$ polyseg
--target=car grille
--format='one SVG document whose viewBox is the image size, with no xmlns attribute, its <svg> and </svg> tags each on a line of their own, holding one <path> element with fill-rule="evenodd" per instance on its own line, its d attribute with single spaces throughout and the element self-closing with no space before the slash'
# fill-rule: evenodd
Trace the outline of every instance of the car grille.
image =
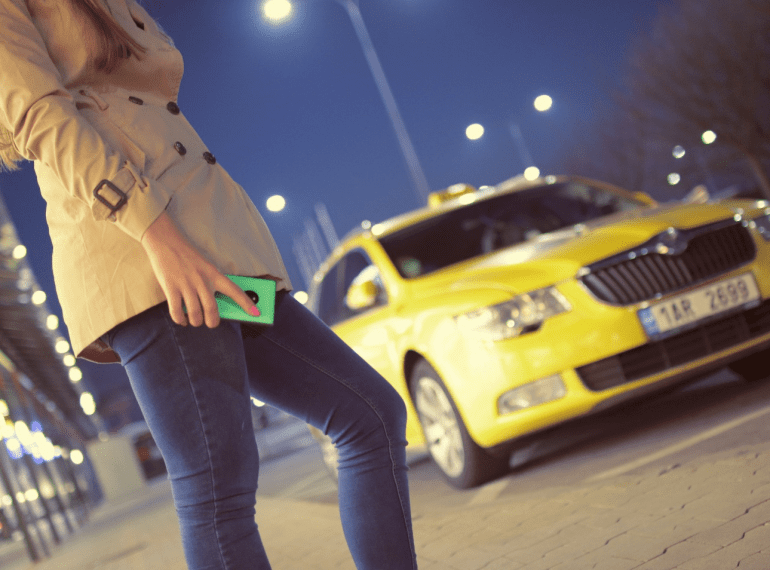
<svg viewBox="0 0 770 570">
<path fill-rule="evenodd" d="M 669 232 L 665 232 L 638 247 L 593 264 L 583 269 L 580 279 L 593 295 L 601 301 L 615 305 L 631 305 L 680 290 L 732 270 L 753 260 L 756 254 L 756 247 L 749 231 L 743 224 L 732 219 L 688 230 L 670 230 L 680 238 L 680 244 L 686 244 L 686 249 L 678 254 L 663 253 L 673 241 Z"/>
<path fill-rule="evenodd" d="M 700 325 L 695 328 L 644 345 L 599 361 L 577 368 L 577 373 L 587 388 L 596 391 L 607 389 L 640 379 L 708 356 L 766 334 L 770 332 L 770 299 L 754 308 Z"/>
</svg>

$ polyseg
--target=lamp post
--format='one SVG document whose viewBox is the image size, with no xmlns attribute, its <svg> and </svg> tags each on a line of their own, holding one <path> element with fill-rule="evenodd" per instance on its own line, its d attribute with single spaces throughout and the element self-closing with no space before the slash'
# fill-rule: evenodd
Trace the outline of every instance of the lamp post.
<svg viewBox="0 0 770 570">
<path fill-rule="evenodd" d="M 406 162 L 414 188 L 421 203 L 425 202 L 430 191 L 428 183 L 385 75 L 365 24 L 358 5 L 358 0 L 334 0 L 344 8 L 350 19 L 379 92 L 396 135 L 402 153 Z M 267 18 L 277 23 L 291 16 L 291 5 L 289 0 L 266 0 L 263 4 L 263 12 Z M 276 17 L 269 16 L 272 12 Z"/>
</svg>

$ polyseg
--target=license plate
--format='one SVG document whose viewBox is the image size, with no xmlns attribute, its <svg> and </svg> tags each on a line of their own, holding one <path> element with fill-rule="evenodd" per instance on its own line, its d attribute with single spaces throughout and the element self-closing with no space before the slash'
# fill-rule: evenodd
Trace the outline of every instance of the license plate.
<svg viewBox="0 0 770 570">
<path fill-rule="evenodd" d="M 760 293 L 754 277 L 752 273 L 746 273 L 737 277 L 726 279 L 671 298 L 638 311 L 638 315 L 642 325 L 648 336 L 652 337 L 686 326 L 759 300 Z"/>
</svg>

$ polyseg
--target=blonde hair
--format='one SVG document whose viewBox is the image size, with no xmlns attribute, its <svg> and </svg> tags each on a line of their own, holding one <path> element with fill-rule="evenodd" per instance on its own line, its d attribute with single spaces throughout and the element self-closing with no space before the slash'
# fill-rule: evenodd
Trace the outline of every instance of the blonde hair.
<svg viewBox="0 0 770 570">
<path fill-rule="evenodd" d="M 147 50 L 133 38 L 129 34 L 112 16 L 101 0 L 58 0 L 68 3 L 75 13 L 92 32 L 86 39 L 86 45 L 90 54 L 90 64 L 95 70 L 106 73 L 111 73 L 115 71 L 123 60 L 129 58 L 133 55 L 138 57 Z M 23 158 L 13 144 L 13 135 L 9 130 L 0 125 L 0 171 L 10 171 L 17 170 Z"/>
</svg>

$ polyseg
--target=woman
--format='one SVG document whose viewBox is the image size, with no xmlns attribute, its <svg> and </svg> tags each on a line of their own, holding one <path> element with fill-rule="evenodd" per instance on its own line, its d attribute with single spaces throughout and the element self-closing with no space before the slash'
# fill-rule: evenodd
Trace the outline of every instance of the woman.
<svg viewBox="0 0 770 570">
<path fill-rule="evenodd" d="M 22 159 L 33 160 L 41 191 L 46 200 L 56 287 L 76 355 L 97 362 L 121 362 L 167 464 L 189 568 L 238 570 L 270 567 L 253 518 L 259 459 L 251 425 L 249 393 L 329 433 L 338 447 L 340 512 L 346 538 L 357 568 L 416 569 L 405 464 L 405 407 L 397 392 L 288 293 L 291 286 L 277 248 L 259 213 L 240 186 L 233 182 L 182 115 L 176 99 L 183 70 L 182 57 L 144 9 L 133 0 L 0 0 L 0 151 L 5 168 L 12 168 Z M 273 327 L 243 329 L 233 321 L 220 321 L 214 298 L 215 290 L 232 297 L 245 311 L 256 311 L 250 300 L 225 274 L 259 276 L 275 279 L 279 291 Z"/>
</svg>

